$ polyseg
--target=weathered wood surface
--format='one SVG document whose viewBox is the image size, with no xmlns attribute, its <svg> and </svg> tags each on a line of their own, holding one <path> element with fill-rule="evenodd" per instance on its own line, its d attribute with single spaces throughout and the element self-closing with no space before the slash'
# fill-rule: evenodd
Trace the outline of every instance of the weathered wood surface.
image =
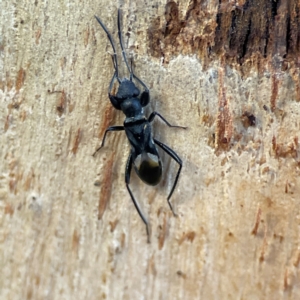
<svg viewBox="0 0 300 300">
<path fill-rule="evenodd" d="M 0 229 L 0 299 L 300 299 L 300 205 L 300 159 L 299 155 L 300 85 L 299 81 L 300 7 L 298 1 L 213 1 L 170 2 L 128 1 L 19 1 L 3 0 L 0 4 L 1 29 L 0 44 L 0 116 L 1 120 Z M 183 160 L 184 165 L 179 183 L 172 199 L 179 218 L 172 217 L 166 199 L 177 170 L 177 165 L 164 154 L 164 179 L 158 187 L 147 187 L 132 174 L 132 188 L 150 221 L 152 229 L 151 243 L 147 244 L 145 228 L 133 206 L 124 183 L 125 164 L 130 150 L 124 133 L 110 133 L 105 147 L 94 159 L 91 154 L 99 145 L 106 126 L 122 124 L 124 116 L 112 108 L 107 96 L 107 90 L 113 71 L 110 54 L 112 50 L 103 31 L 94 19 L 94 14 L 98 15 L 117 38 L 116 16 L 119 5 L 123 12 L 124 39 L 128 55 L 134 58 L 135 72 L 150 86 L 151 103 L 146 113 L 157 110 L 171 123 L 190 127 L 186 131 L 169 128 L 156 120 L 153 127 L 154 136 L 174 149 Z"/>
</svg>

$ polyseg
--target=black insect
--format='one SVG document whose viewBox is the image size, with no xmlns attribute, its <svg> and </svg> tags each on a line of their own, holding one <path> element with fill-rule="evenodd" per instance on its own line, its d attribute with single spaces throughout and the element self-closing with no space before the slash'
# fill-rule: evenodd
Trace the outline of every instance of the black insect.
<svg viewBox="0 0 300 300">
<path fill-rule="evenodd" d="M 173 185 L 167 200 L 171 210 L 175 216 L 170 200 L 178 181 L 182 166 L 182 162 L 178 155 L 170 148 L 152 137 L 151 127 L 150 123 L 154 120 L 155 116 L 159 117 L 170 127 L 176 127 L 185 129 L 185 127 L 177 126 L 172 125 L 157 112 L 153 111 L 148 119 L 147 119 L 142 108 L 148 105 L 150 99 L 149 90 L 143 81 L 141 80 L 133 73 L 132 66 L 129 67 L 128 61 L 124 50 L 120 25 L 121 12 L 119 8 L 118 13 L 118 35 L 123 57 L 130 75 L 129 79 L 125 78 L 121 79 L 119 77 L 117 56 L 113 40 L 111 35 L 100 19 L 96 16 L 94 16 L 107 35 L 113 49 L 113 53 L 112 58 L 115 71 L 111 80 L 108 90 L 108 95 L 112 105 L 117 109 L 122 111 L 126 116 L 123 126 L 111 126 L 106 129 L 101 145 L 95 152 L 93 156 L 104 146 L 107 133 L 111 131 L 121 131 L 125 130 L 128 139 L 131 145 L 131 151 L 126 165 L 125 176 L 125 183 L 132 200 L 141 218 L 145 224 L 149 241 L 150 234 L 148 221 L 144 216 L 129 187 L 132 164 L 140 179 L 147 184 L 152 185 L 156 185 L 160 182 L 162 175 L 162 164 L 156 146 L 157 145 L 175 160 L 180 165 Z M 111 94 L 112 89 L 115 79 L 120 84 L 116 95 Z M 133 81 L 134 78 L 145 90 L 141 93 Z"/>
</svg>

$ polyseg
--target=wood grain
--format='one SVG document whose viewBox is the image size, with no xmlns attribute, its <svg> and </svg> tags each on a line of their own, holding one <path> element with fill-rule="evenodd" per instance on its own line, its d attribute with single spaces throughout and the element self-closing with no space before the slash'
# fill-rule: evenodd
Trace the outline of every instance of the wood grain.
<svg viewBox="0 0 300 300">
<path fill-rule="evenodd" d="M 300 94 L 300 5 L 298 0 L 282 1 L 257 0 L 227 1 L 111 1 L 14 1 L 4 0 L 0 2 L 1 35 L 0 40 L 0 160 L 0 299 L 257 299 L 299 299 L 300 223 L 300 150 L 299 146 Z M 172 124 L 189 127 L 185 131 L 168 127 L 162 122 L 154 120 L 153 129 L 154 137 L 171 147 L 183 160 L 182 174 L 171 200 L 178 217 L 173 217 L 166 200 L 175 178 L 178 165 L 165 154 L 161 153 L 164 169 L 162 182 L 156 187 L 146 186 L 132 173 L 131 189 L 150 222 L 152 230 L 151 244 L 148 244 L 144 225 L 134 208 L 124 182 L 125 166 L 130 149 L 124 132 L 109 134 L 104 148 L 95 157 L 91 156 L 100 143 L 106 127 L 123 123 L 124 115 L 110 106 L 107 91 L 113 72 L 111 57 L 112 50 L 105 34 L 93 16 L 99 16 L 117 41 L 117 8 L 122 8 L 124 39 L 127 55 L 133 58 L 135 73 L 150 87 L 151 103 L 146 110 L 147 116 L 155 109 Z M 127 75 L 118 46 L 121 76 Z"/>
</svg>

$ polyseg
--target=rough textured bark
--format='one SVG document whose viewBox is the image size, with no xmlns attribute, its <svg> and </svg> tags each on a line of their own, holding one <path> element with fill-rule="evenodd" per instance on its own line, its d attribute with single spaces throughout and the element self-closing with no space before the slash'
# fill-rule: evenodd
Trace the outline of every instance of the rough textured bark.
<svg viewBox="0 0 300 300">
<path fill-rule="evenodd" d="M 300 5 L 298 0 L 280 1 L 261 0 L 223 1 L 150 2 L 144 1 L 48 1 L 15 2 L 4 0 L 0 3 L 1 28 L 0 47 L 0 116 L 1 120 L 0 229 L 0 299 L 300 299 L 300 250 L 300 187 L 299 129 L 300 99 Z M 178 167 L 167 155 L 162 154 L 164 165 L 163 182 L 156 187 L 145 186 L 133 173 L 131 186 L 152 226 L 151 244 L 147 243 L 145 228 L 132 204 L 124 183 L 124 169 L 130 149 L 124 133 L 110 133 L 105 148 L 93 158 L 92 154 L 99 145 L 107 125 L 122 125 L 125 116 L 112 108 L 107 96 L 107 90 L 113 71 L 110 55 L 112 51 L 105 34 L 94 19 L 94 14 L 98 15 L 117 39 L 117 7 L 123 10 L 124 39 L 128 56 L 133 57 L 135 73 L 148 84 L 151 94 L 151 104 L 145 113 L 157 110 L 172 124 L 188 126 L 186 131 L 170 128 L 155 120 L 153 127 L 154 136 L 176 151 L 184 163 L 181 178 L 172 198 L 178 217 L 172 217 L 166 199 Z"/>
</svg>

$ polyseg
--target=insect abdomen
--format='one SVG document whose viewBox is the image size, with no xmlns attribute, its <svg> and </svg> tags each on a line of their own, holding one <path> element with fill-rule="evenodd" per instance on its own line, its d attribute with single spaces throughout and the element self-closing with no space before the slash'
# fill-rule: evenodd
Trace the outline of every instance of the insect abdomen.
<svg viewBox="0 0 300 300">
<path fill-rule="evenodd" d="M 162 175 L 162 166 L 160 160 L 158 156 L 150 153 L 143 153 L 136 157 L 136 158 L 134 162 L 134 166 L 135 170 L 142 181 L 149 185 L 156 185 L 160 182 Z"/>
</svg>

